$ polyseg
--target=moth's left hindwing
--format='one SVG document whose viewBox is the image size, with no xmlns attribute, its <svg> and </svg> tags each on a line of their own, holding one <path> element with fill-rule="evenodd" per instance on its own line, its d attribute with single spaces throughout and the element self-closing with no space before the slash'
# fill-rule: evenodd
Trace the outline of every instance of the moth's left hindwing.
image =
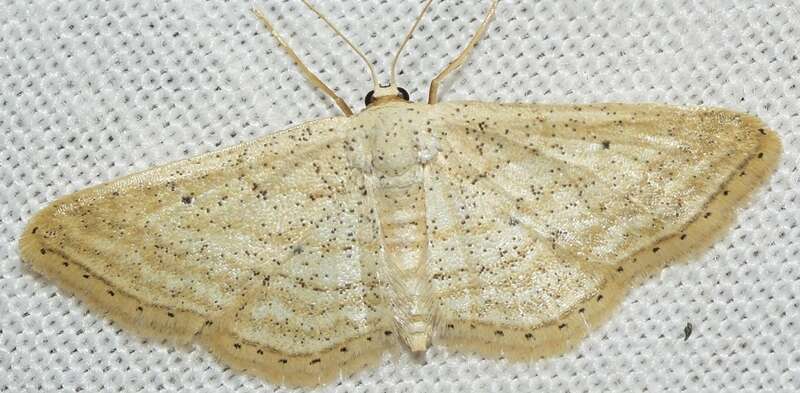
<svg viewBox="0 0 800 393">
<path fill-rule="evenodd" d="M 66 196 L 39 212 L 31 221 L 21 240 L 22 256 L 32 267 L 105 312 L 114 320 L 144 335 L 189 341 L 197 337 L 230 364 L 267 377 L 274 382 L 301 385 L 315 384 L 365 366 L 385 349 L 387 322 L 375 275 L 378 254 L 377 231 L 370 201 L 364 198 L 363 175 L 348 164 L 343 118 L 312 122 L 238 146 L 149 170 Z"/>
<path fill-rule="evenodd" d="M 664 106 L 615 104 L 567 106 L 447 103 L 437 106 L 442 123 L 432 128 L 441 150 L 427 171 L 428 205 L 432 284 L 440 309 L 439 337 L 448 344 L 494 353 L 530 357 L 560 352 L 575 342 L 608 315 L 635 278 L 687 254 L 703 249 L 725 228 L 739 204 L 773 170 L 780 152 L 779 139 L 753 116 L 716 109 L 687 109 Z"/>
</svg>

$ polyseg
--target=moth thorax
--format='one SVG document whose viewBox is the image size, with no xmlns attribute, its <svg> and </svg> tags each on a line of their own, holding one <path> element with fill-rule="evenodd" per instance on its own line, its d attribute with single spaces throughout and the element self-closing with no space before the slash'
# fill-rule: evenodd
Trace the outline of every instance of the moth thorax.
<svg viewBox="0 0 800 393">
<path fill-rule="evenodd" d="M 423 131 L 426 127 L 426 119 L 409 119 L 408 114 L 412 112 L 418 104 L 398 103 L 375 109 L 369 113 L 379 120 L 369 134 L 371 163 L 375 172 L 386 177 L 395 177 L 407 174 L 414 168 L 431 160 L 438 151 L 438 145 L 434 137 Z"/>
<path fill-rule="evenodd" d="M 375 171 L 386 176 L 398 176 L 407 172 L 413 167 L 419 164 L 419 148 L 414 137 L 407 129 L 401 128 L 395 128 L 381 134 L 375 135 L 372 152 L 372 166 Z"/>
</svg>

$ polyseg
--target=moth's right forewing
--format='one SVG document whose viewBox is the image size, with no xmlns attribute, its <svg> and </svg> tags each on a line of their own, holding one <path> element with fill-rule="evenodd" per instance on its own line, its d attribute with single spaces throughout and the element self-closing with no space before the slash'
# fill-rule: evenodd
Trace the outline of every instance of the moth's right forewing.
<svg viewBox="0 0 800 393">
<path fill-rule="evenodd" d="M 347 119 L 339 118 L 312 122 L 237 146 L 149 170 L 69 195 L 51 204 L 32 219 L 21 240 L 21 256 L 37 270 L 106 313 L 115 321 L 144 335 L 190 341 L 197 335 L 228 363 L 279 382 L 297 385 L 315 384 L 355 370 L 373 361 L 387 346 L 383 332 L 387 327 L 384 306 L 375 277 L 378 250 L 375 219 L 369 199 L 364 197 L 364 178 L 347 159 Z"/>
</svg>

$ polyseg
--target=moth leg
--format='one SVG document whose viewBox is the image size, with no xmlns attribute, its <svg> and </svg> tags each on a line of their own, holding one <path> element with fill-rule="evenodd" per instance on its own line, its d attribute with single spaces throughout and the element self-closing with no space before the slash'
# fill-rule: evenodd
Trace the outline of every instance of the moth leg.
<svg viewBox="0 0 800 393">
<path fill-rule="evenodd" d="M 258 9 L 255 8 L 251 10 L 257 18 L 262 22 L 267 29 L 273 36 L 281 47 L 286 51 L 289 56 L 298 66 L 303 75 L 316 87 L 320 89 L 335 102 L 335 103 L 346 116 L 350 116 L 354 113 L 344 100 L 340 97 L 307 67 L 299 57 L 285 41 L 276 30 L 264 14 Z"/>
<path fill-rule="evenodd" d="M 431 82 L 429 90 L 429 95 L 428 104 L 436 104 L 438 101 L 438 88 L 441 81 L 452 72 L 459 68 L 466 60 L 471 51 L 475 46 L 487 29 L 491 19 L 495 13 L 499 0 L 493 0 L 489 8 L 483 21 L 473 36 L 460 54 L 443 69 L 439 73 Z"/>
</svg>

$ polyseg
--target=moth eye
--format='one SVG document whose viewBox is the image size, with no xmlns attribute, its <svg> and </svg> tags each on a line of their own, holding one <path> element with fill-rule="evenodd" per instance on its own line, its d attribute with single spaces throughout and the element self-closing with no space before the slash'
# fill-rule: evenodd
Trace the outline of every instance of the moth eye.
<svg viewBox="0 0 800 393">
<path fill-rule="evenodd" d="M 374 90 L 373 90 L 366 94 L 364 101 L 366 106 L 368 106 L 372 104 L 375 100 L 374 94 Z M 404 101 L 408 101 L 410 100 L 410 96 L 408 92 L 403 88 L 398 87 L 398 92 L 400 96 Z"/>
<path fill-rule="evenodd" d="M 405 101 L 409 101 L 410 99 L 409 93 L 404 89 L 400 87 L 398 87 L 398 91 L 400 92 L 401 96 Z"/>
</svg>

